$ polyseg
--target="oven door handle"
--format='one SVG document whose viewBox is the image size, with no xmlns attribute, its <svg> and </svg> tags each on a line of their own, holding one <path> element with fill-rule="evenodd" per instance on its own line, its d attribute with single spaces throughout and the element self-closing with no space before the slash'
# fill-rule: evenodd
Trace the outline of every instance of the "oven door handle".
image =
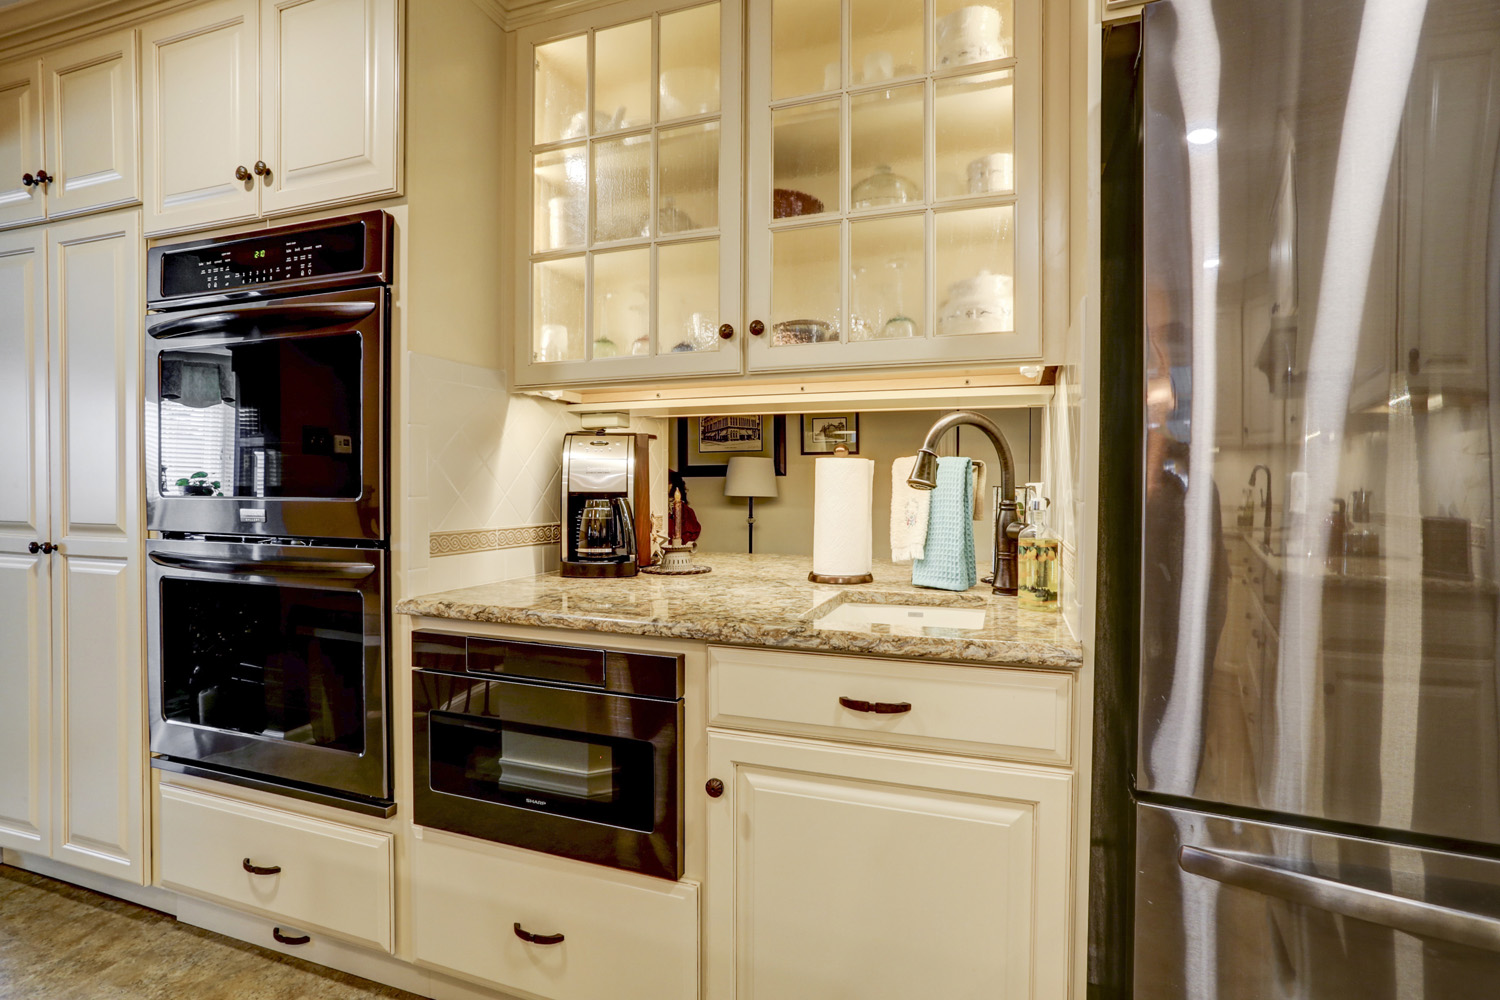
<svg viewBox="0 0 1500 1000">
<path fill-rule="evenodd" d="M 349 302 L 345 303 L 308 303 L 297 305 L 268 306 L 260 305 L 228 309 L 155 324 L 147 330 L 151 337 L 161 339 L 216 332 L 242 337 L 268 328 L 279 334 L 350 326 L 372 313 L 377 305 L 372 302 Z"/>
<path fill-rule="evenodd" d="M 153 562 L 166 567 L 224 574 L 251 574 L 263 576 L 311 576 L 352 580 L 364 578 L 374 573 L 378 567 L 370 563 L 336 562 L 321 562 L 309 560 L 284 560 L 268 561 L 217 559 L 152 552 L 148 554 Z"/>
</svg>

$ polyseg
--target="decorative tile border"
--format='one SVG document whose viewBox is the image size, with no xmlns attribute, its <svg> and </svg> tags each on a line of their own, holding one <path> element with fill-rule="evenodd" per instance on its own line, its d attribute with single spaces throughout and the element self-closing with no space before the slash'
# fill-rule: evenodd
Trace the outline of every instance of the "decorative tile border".
<svg viewBox="0 0 1500 1000">
<path fill-rule="evenodd" d="M 488 529 L 434 532 L 429 535 L 429 555 L 436 556 L 462 554 L 508 548 L 558 544 L 560 537 L 560 523 L 544 524 Z"/>
</svg>

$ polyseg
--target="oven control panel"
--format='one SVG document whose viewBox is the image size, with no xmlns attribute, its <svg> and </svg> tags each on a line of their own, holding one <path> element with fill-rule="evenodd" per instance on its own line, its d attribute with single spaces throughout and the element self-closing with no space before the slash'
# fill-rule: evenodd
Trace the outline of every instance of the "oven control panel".
<svg viewBox="0 0 1500 1000">
<path fill-rule="evenodd" d="M 148 301 L 153 308 L 176 308 L 210 302 L 219 297 L 230 299 L 362 285 L 390 280 L 389 265 L 393 224 L 385 212 L 377 211 L 276 228 L 257 232 L 153 247 L 148 254 Z"/>
<path fill-rule="evenodd" d="M 273 282 L 357 271 L 363 266 L 364 223 L 356 222 L 337 227 L 242 240 L 213 246 L 169 252 L 162 259 L 162 293 L 166 296 L 208 293 Z"/>
</svg>

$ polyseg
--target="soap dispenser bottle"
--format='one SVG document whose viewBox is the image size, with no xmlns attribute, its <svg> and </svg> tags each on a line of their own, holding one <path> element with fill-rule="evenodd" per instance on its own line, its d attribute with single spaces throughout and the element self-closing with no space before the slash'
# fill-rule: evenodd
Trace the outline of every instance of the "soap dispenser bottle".
<svg viewBox="0 0 1500 1000">
<path fill-rule="evenodd" d="M 1040 484 L 1035 484 L 1035 492 L 1029 490 L 1027 524 L 1018 537 L 1018 555 L 1019 573 L 1018 604 L 1022 609 L 1052 612 L 1058 611 L 1061 579 L 1060 544 L 1047 523 L 1047 512 L 1051 500 L 1041 495 Z"/>
</svg>

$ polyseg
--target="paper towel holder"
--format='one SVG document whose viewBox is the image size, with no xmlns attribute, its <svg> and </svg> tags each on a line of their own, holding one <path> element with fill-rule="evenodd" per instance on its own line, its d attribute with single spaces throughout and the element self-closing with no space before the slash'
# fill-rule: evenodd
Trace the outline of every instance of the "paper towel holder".
<svg viewBox="0 0 1500 1000">
<path fill-rule="evenodd" d="M 808 575 L 809 581 L 814 583 L 839 586 L 864 584 L 874 582 L 873 574 L 864 574 L 852 576 L 838 576 L 818 574 L 811 571 Z M 848 457 L 850 453 L 846 445 L 840 444 L 834 448 L 833 457 L 839 458 Z"/>
</svg>

